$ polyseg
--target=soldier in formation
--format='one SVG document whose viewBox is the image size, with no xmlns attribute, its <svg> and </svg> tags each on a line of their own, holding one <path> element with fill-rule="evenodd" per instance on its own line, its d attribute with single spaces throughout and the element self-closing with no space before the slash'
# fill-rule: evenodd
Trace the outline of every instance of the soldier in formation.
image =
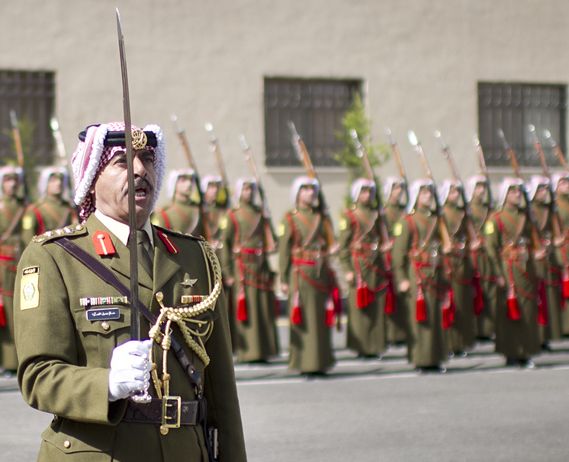
<svg viewBox="0 0 569 462">
<path fill-rule="evenodd" d="M 552 175 L 552 188 L 555 194 L 556 208 L 559 218 L 562 236 L 563 238 L 556 250 L 557 261 L 561 271 L 561 299 L 560 303 L 561 317 L 561 332 L 563 336 L 569 336 L 569 311 L 568 307 L 569 293 L 569 172 L 564 171 Z"/>
<path fill-rule="evenodd" d="M 277 355 L 279 351 L 276 321 L 278 310 L 274 289 L 275 273 L 271 270 L 268 259 L 270 254 L 276 252 L 276 238 L 273 234 L 269 216 L 265 214 L 263 208 L 256 204 L 255 199 L 258 193 L 258 183 L 252 178 L 242 178 L 237 181 L 235 190 L 236 206 L 229 211 L 221 223 L 222 235 L 222 258 L 225 283 L 232 288 L 232 303 L 235 308 L 236 343 L 237 361 L 263 363 Z"/>
</svg>

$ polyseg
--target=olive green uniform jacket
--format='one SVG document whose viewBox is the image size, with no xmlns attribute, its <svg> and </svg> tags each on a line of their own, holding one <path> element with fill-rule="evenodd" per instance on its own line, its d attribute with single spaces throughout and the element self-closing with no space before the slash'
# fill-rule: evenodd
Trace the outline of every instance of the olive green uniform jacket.
<svg viewBox="0 0 569 462">
<path fill-rule="evenodd" d="M 57 416 L 43 433 L 38 461 L 105 461 L 138 462 L 142 460 L 155 461 L 207 461 L 202 428 L 198 426 L 183 426 L 162 437 L 158 425 L 122 422 L 128 400 L 108 401 L 109 366 L 113 348 L 130 340 L 131 310 L 124 304 L 112 304 L 121 311 L 118 319 L 103 321 L 88 321 L 85 309 L 109 307 L 108 305 L 84 307 L 80 304 L 84 297 L 120 296 L 119 292 L 101 279 L 55 243 L 56 238 L 44 237 L 26 247 L 20 262 L 16 284 L 15 314 L 16 342 L 19 361 L 18 378 L 23 397 L 34 408 Z M 206 367 L 183 340 L 176 325 L 173 329 L 192 363 L 202 374 L 208 406 L 208 422 L 219 428 L 220 461 L 246 461 L 241 421 L 230 348 L 227 316 L 222 297 L 216 304 L 213 332 L 205 344 L 211 363 Z M 160 308 L 153 294 L 163 291 L 165 306 L 179 303 L 182 295 L 209 294 L 213 281 L 199 240 L 164 230 L 160 231 L 179 253 L 171 253 L 165 240 L 158 235 L 159 228 L 154 228 L 154 268 L 152 277 L 139 265 L 139 295 L 141 302 L 157 315 Z M 95 251 L 93 241 L 95 231 L 111 232 L 92 214 L 85 226 L 77 225 L 65 233 L 76 244 L 108 267 L 120 281 L 129 288 L 129 251 L 113 234 L 110 238 L 117 252 L 108 256 L 99 256 Z M 193 400 L 197 395 L 172 352 L 168 352 L 168 370 L 171 375 L 170 395 L 179 395 L 184 400 Z M 158 370 L 162 370 L 162 350 L 155 342 L 154 349 Z M 148 332 L 148 325 L 144 319 L 141 323 L 142 333 Z M 150 393 L 156 393 L 151 383 Z"/>
<path fill-rule="evenodd" d="M 172 203 L 156 211 L 153 215 L 151 220 L 153 224 L 175 231 L 196 236 L 208 237 L 206 235 L 201 211 L 199 206 L 192 202 L 184 202 L 174 200 Z"/>
<path fill-rule="evenodd" d="M 226 218 L 222 223 L 222 264 L 225 275 L 234 278 L 233 293 L 233 306 L 237 307 L 234 322 L 236 326 L 236 346 L 238 360 L 243 362 L 258 361 L 265 361 L 279 353 L 276 323 L 277 315 L 277 303 L 274 291 L 274 280 L 275 273 L 271 270 L 268 259 L 268 253 L 276 251 L 275 244 L 276 237 L 272 235 L 269 219 L 265 218 L 258 207 L 249 204 L 241 203 L 239 207 L 229 211 Z M 242 309 L 239 313 L 239 305 Z"/>
<path fill-rule="evenodd" d="M 78 218 L 75 210 L 68 201 L 60 198 L 48 197 L 28 206 L 22 222 L 22 240 L 26 246 L 35 235 L 43 234 L 45 231 L 61 228 L 69 224 L 74 224 L 78 222 Z"/>
<path fill-rule="evenodd" d="M 407 321 L 407 310 L 405 304 L 399 300 L 397 291 L 394 291 L 393 309 L 391 313 L 386 313 L 385 323 L 386 327 L 386 340 L 390 343 L 406 343 Z M 394 227 L 402 218 L 405 214 L 404 206 L 387 203 L 385 207 L 385 218 L 389 235 L 393 243 L 394 239 L 393 233 Z M 390 264 L 392 259 L 392 253 L 390 250 L 386 256 Z M 393 286 L 397 288 L 397 282 L 393 275 Z"/>
<path fill-rule="evenodd" d="M 291 321 L 290 328 L 289 367 L 303 373 L 324 372 L 334 365 L 331 334 L 331 326 L 327 326 L 326 317 L 327 303 L 335 280 L 327 258 L 328 248 L 321 213 L 313 208 L 295 209 L 286 213 L 279 230 L 279 264 L 281 281 L 289 283 L 289 313 L 292 314 L 295 306 L 300 308 L 301 321 L 298 325 Z"/>
<path fill-rule="evenodd" d="M 551 340 L 556 340 L 560 339 L 562 335 L 561 302 L 561 267 L 558 263 L 556 250 L 553 246 L 553 221 L 549 206 L 535 201 L 532 204 L 532 212 L 538 226 L 540 236 L 542 240 L 542 244 L 548 248 L 548 253 L 546 257 L 540 261 L 536 261 L 536 274 L 538 278 L 538 291 L 545 296 L 545 305 L 538 317 L 539 331 L 541 343 L 544 344 Z"/>
<path fill-rule="evenodd" d="M 436 217 L 428 210 L 420 209 L 401 220 L 394 230 L 395 238 L 393 250 L 393 270 L 398 284 L 404 280 L 409 280 L 411 285 L 410 290 L 406 293 L 400 294 L 401 299 L 405 301 L 407 307 L 409 327 L 408 334 L 408 352 L 409 360 L 417 367 L 428 367 L 439 366 L 447 357 L 447 350 L 442 328 L 441 308 L 443 291 L 446 287 L 443 278 L 440 237 Z M 422 321 L 417 319 L 420 288 L 423 294 L 426 312 L 426 319 Z"/>
<path fill-rule="evenodd" d="M 493 337 L 495 333 L 495 325 L 496 309 L 499 298 L 496 282 L 496 272 L 493 263 L 489 258 L 485 244 L 484 228 L 485 224 L 490 217 L 491 209 L 479 199 L 473 199 L 470 204 L 471 215 L 474 227 L 482 244 L 476 251 L 472 253 L 472 260 L 475 276 L 478 275 L 482 292 L 483 301 L 482 310 L 478 313 L 476 318 L 477 330 L 477 336 L 482 338 L 489 339 Z"/>
<path fill-rule="evenodd" d="M 444 217 L 452 240 L 452 252 L 444 257 L 444 268 L 446 272 L 445 279 L 450 281 L 454 300 L 454 320 L 445 332 L 448 350 L 453 353 L 462 352 L 473 346 L 476 335 L 476 329 L 474 309 L 473 270 L 469 247 L 470 243 L 467 236 L 465 214 L 463 209 L 448 203 L 443 208 Z"/>
<path fill-rule="evenodd" d="M 502 210 L 495 212 L 485 226 L 486 244 L 489 256 L 495 266 L 498 276 L 503 277 L 506 283 L 506 288 L 500 288 L 500 302 L 497 306 L 496 321 L 496 351 L 511 359 L 526 359 L 540 351 L 540 343 L 537 320 L 537 283 L 531 245 L 531 230 L 530 225 L 525 218 L 524 212 L 518 209 L 506 206 Z M 508 313 L 508 292 L 516 297 L 520 318 L 514 321 Z M 513 242 L 520 227 L 522 231 L 517 242 Z"/>
<path fill-rule="evenodd" d="M 385 350 L 385 301 L 390 276 L 386 269 L 384 258 L 380 250 L 381 245 L 380 220 L 379 213 L 371 208 L 360 205 L 355 206 L 343 212 L 340 223 L 340 261 L 345 272 L 352 272 L 355 276 L 349 287 L 348 310 L 347 347 L 361 355 L 378 355 Z M 359 290 L 360 294 L 369 293 L 371 299 L 366 306 L 358 306 L 357 295 Z"/>
<path fill-rule="evenodd" d="M 565 241 L 563 245 L 557 249 L 557 261 L 562 273 L 561 274 L 562 278 L 569 279 L 569 196 L 558 194 L 556 197 L 556 203 L 562 230 L 565 236 Z M 560 300 L 561 308 L 561 329 L 562 335 L 566 336 L 569 335 L 569 287 L 567 288 L 568 296 L 564 297 Z"/>
<path fill-rule="evenodd" d="M 14 342 L 13 298 L 16 269 L 22 248 L 21 231 L 22 219 L 25 209 L 22 201 L 18 199 L 5 197 L 0 200 L 0 304 L 2 304 L 6 325 L 0 328 L 0 366 L 6 369 L 13 370 L 17 369 L 17 360 Z"/>
</svg>

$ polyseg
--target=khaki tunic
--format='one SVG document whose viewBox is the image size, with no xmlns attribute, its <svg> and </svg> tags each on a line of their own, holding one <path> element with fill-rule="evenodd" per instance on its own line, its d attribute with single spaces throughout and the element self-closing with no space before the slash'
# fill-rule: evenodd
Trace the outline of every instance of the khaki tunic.
<svg viewBox="0 0 569 462">
<path fill-rule="evenodd" d="M 162 436 L 157 425 L 122 421 L 128 400 L 108 401 L 109 364 L 113 349 L 130 339 L 130 308 L 120 303 L 113 304 L 120 312 L 119 318 L 107 321 L 89 321 L 86 316 L 86 308 L 79 303 L 83 297 L 104 297 L 121 295 L 116 289 L 102 280 L 50 239 L 32 242 L 23 253 L 18 269 L 15 309 L 16 342 L 19 360 L 18 378 L 23 397 L 34 408 L 57 416 L 43 433 L 38 461 L 119 461 L 123 462 L 156 461 L 207 461 L 202 426 L 183 426 Z M 187 346 L 176 325 L 174 331 L 192 363 L 202 374 L 208 406 L 208 421 L 219 428 L 220 461 L 246 461 L 241 422 L 230 348 L 227 318 L 223 297 L 216 304 L 213 332 L 204 345 L 212 362 L 206 367 Z M 199 240 L 162 230 L 179 253 L 171 253 L 154 228 L 154 268 L 152 277 L 139 266 L 139 295 L 143 304 L 156 314 L 160 308 L 153 294 L 163 291 L 165 306 L 179 303 L 181 295 L 209 294 L 213 283 Z M 111 234 L 111 239 L 116 251 L 114 255 L 100 257 L 95 253 L 92 236 L 95 231 L 111 232 L 92 214 L 84 226 L 77 225 L 69 236 L 74 243 L 98 259 L 124 284 L 130 286 L 129 249 Z M 168 355 L 168 370 L 171 375 L 170 394 L 181 396 L 183 400 L 195 400 L 195 390 L 171 351 Z M 162 370 L 162 351 L 155 342 L 154 349 L 158 370 Z M 148 322 L 141 320 L 141 332 L 148 332 Z M 198 280 L 192 287 L 184 282 L 190 278 Z M 24 269 L 38 275 L 23 276 Z M 156 393 L 151 384 L 150 394 Z"/>
<path fill-rule="evenodd" d="M 77 214 L 69 202 L 61 198 L 47 197 L 42 200 L 28 206 L 22 222 L 22 241 L 27 245 L 35 235 L 43 234 L 45 231 L 61 228 L 69 224 L 74 224 L 78 222 Z"/>
<path fill-rule="evenodd" d="M 289 367 L 303 373 L 324 372 L 334 365 L 331 334 L 331 327 L 326 324 L 326 307 L 334 281 L 332 271 L 329 266 L 327 254 L 328 249 L 320 211 L 310 208 L 287 211 L 281 225 L 279 247 L 279 264 L 281 281 L 289 283 L 289 313 L 295 305 L 300 306 L 302 321 L 300 325 L 290 324 Z"/>
<path fill-rule="evenodd" d="M 192 202 L 174 201 L 172 203 L 156 211 L 153 215 L 151 220 L 153 224 L 182 233 L 205 237 L 206 235 L 200 207 Z"/>
<path fill-rule="evenodd" d="M 381 244 L 380 221 L 378 211 L 361 205 L 355 205 L 343 213 L 340 223 L 340 261 L 345 272 L 354 272 L 354 278 L 349 288 L 347 339 L 347 347 L 361 355 L 378 355 L 385 350 L 385 323 L 386 315 L 384 311 L 386 294 L 390 280 L 390 272 L 386 268 L 384 257 L 380 250 Z M 374 299 L 366 307 L 358 307 L 356 298 L 358 289 L 368 290 Z"/>
<path fill-rule="evenodd" d="M 405 304 L 399 300 L 397 291 L 394 291 L 394 310 L 390 313 L 386 313 L 385 321 L 386 327 L 386 340 L 390 343 L 406 343 L 407 321 L 407 310 Z M 394 226 L 401 220 L 405 213 L 404 207 L 399 205 L 387 204 L 385 207 L 385 216 L 388 232 L 393 242 L 394 241 L 393 230 Z M 390 251 L 387 256 L 390 261 L 392 258 Z M 397 287 L 397 281 L 393 280 L 394 287 Z"/>
<path fill-rule="evenodd" d="M 541 343 L 544 344 L 551 340 L 556 340 L 560 339 L 562 335 L 561 302 L 561 267 L 558 263 L 555 249 L 553 247 L 553 222 L 549 207 L 545 204 L 536 202 L 532 202 L 532 212 L 538 226 L 543 245 L 547 247 L 549 251 L 546 257 L 542 260 L 535 262 L 536 268 L 536 274 L 539 280 L 538 284 L 544 284 L 541 288 L 538 285 L 538 290 L 543 290 L 545 294 L 546 309 L 542 315 L 538 317 L 539 330 Z"/>
<path fill-rule="evenodd" d="M 569 200 L 569 196 L 562 195 L 558 194 L 556 197 L 557 208 L 560 219 L 562 231 L 566 237 L 564 244 L 557 251 L 557 260 L 562 272 L 562 279 L 564 271 L 567 279 L 569 276 Z M 561 306 L 561 330 L 563 336 L 569 336 L 569 298 L 560 300 Z"/>
<path fill-rule="evenodd" d="M 496 271 L 492 262 L 489 258 L 484 242 L 485 238 L 483 232 L 486 221 L 490 218 L 491 210 L 479 199 L 474 199 L 470 204 L 471 215 L 474 226 L 478 236 L 482 240 L 482 244 L 472 255 L 473 270 L 478 273 L 482 290 L 483 302 L 483 306 L 482 311 L 476 316 L 477 334 L 478 337 L 488 339 L 493 338 L 495 331 L 495 326 L 496 308 L 499 300 L 496 282 Z"/>
<path fill-rule="evenodd" d="M 441 303 L 444 287 L 441 253 L 441 240 L 436 222 L 436 217 L 427 210 L 421 209 L 401 220 L 395 230 L 395 240 L 393 250 L 393 268 L 396 281 L 410 280 L 411 285 L 410 290 L 400 296 L 407 306 L 409 328 L 408 333 L 408 359 L 417 367 L 428 367 L 439 366 L 447 357 L 447 350 L 442 329 L 441 308 Z M 421 322 L 417 320 L 416 313 L 417 300 L 420 286 L 422 288 L 427 314 L 426 320 Z"/>
<path fill-rule="evenodd" d="M 446 204 L 443 209 L 444 215 L 451 237 L 453 249 L 451 253 L 444 257 L 446 274 L 445 279 L 450 281 L 453 293 L 455 310 L 454 319 L 451 326 L 445 330 L 448 350 L 454 353 L 463 352 L 474 345 L 476 330 L 474 308 L 473 271 L 472 261 L 470 257 L 469 244 L 467 236 L 464 210 L 450 204 Z"/>
<path fill-rule="evenodd" d="M 276 323 L 277 315 L 277 303 L 274 291 L 274 273 L 271 269 L 268 260 L 268 251 L 275 251 L 275 238 L 271 233 L 270 224 L 259 208 L 242 202 L 239 207 L 228 212 L 227 218 L 222 225 L 222 263 L 225 275 L 234 278 L 233 293 L 233 306 L 238 306 L 238 300 L 245 298 L 247 320 L 234 319 L 237 340 L 236 347 L 238 360 L 243 362 L 256 361 L 265 361 L 279 353 Z"/>
<path fill-rule="evenodd" d="M 16 267 L 23 247 L 21 239 L 21 227 L 24 210 L 23 202 L 14 198 L 3 197 L 0 201 L 0 302 L 2 303 L 7 326 L 0 327 L 0 366 L 9 370 L 16 370 L 17 364 L 16 352 L 14 340 L 13 299 L 14 283 L 16 276 Z"/>
<path fill-rule="evenodd" d="M 531 230 L 530 225 L 525 218 L 523 211 L 510 207 L 506 207 L 492 215 L 485 227 L 486 243 L 488 253 L 497 271 L 497 275 L 503 277 L 506 282 L 506 287 L 499 289 L 501 302 L 497 305 L 496 322 L 496 351 L 501 353 L 509 359 L 527 359 L 540 351 L 540 342 L 537 321 L 537 301 L 536 297 L 537 285 L 534 262 L 530 244 Z M 519 320 L 513 320 L 508 316 L 507 303 L 508 284 L 513 284 L 521 317 Z M 521 226 L 520 220 L 524 220 L 524 227 L 516 244 L 512 242 Z"/>
</svg>

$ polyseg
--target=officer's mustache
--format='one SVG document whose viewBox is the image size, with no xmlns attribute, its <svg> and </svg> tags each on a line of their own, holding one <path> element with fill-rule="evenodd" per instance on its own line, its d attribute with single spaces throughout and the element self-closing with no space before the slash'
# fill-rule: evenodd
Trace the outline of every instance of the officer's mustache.
<svg viewBox="0 0 569 462">
<path fill-rule="evenodd" d="M 154 191 L 154 187 L 150 182 L 150 181 L 143 177 L 137 176 L 136 176 L 134 180 L 134 187 L 135 191 L 141 189 L 145 191 L 146 193 L 150 193 Z M 124 195 L 128 195 L 128 182 L 125 188 Z"/>
</svg>

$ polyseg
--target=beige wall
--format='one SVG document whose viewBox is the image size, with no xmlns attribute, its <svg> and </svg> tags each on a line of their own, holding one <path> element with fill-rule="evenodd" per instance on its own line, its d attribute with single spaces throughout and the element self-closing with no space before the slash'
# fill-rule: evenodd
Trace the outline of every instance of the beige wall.
<svg viewBox="0 0 569 462">
<path fill-rule="evenodd" d="M 122 118 L 122 103 L 114 8 L 118 5 L 122 14 L 128 56 L 132 111 L 134 123 L 157 122 L 165 128 L 170 150 L 169 167 L 185 166 L 169 117 L 175 111 L 186 129 L 202 174 L 214 169 L 203 124 L 210 120 L 216 128 L 231 179 L 247 173 L 237 139 L 238 133 L 245 132 L 260 164 L 264 151 L 263 100 L 263 76 L 362 78 L 365 83 L 367 108 L 372 119 L 375 141 L 384 141 L 383 128 L 389 125 L 398 139 L 411 179 L 421 173 L 405 138 L 408 129 L 413 128 L 422 140 L 439 179 L 448 173 L 432 136 L 433 129 L 441 129 L 459 160 L 464 176 L 477 169 L 470 140 L 477 129 L 477 81 L 484 80 L 565 83 L 569 80 L 569 56 L 565 44 L 566 20 L 569 16 L 569 2 L 562 0 L 299 0 L 280 1 L 242 0 L 21 0 L 3 3 L 0 19 L 0 69 L 53 70 L 57 75 L 57 111 L 69 152 L 76 145 L 76 133 L 90 122 Z M 276 219 L 288 206 L 288 188 L 297 170 L 261 169 Z M 321 171 L 321 176 L 332 209 L 339 208 L 345 188 L 345 171 Z M 391 162 L 379 172 L 384 176 L 396 172 Z"/>
</svg>

